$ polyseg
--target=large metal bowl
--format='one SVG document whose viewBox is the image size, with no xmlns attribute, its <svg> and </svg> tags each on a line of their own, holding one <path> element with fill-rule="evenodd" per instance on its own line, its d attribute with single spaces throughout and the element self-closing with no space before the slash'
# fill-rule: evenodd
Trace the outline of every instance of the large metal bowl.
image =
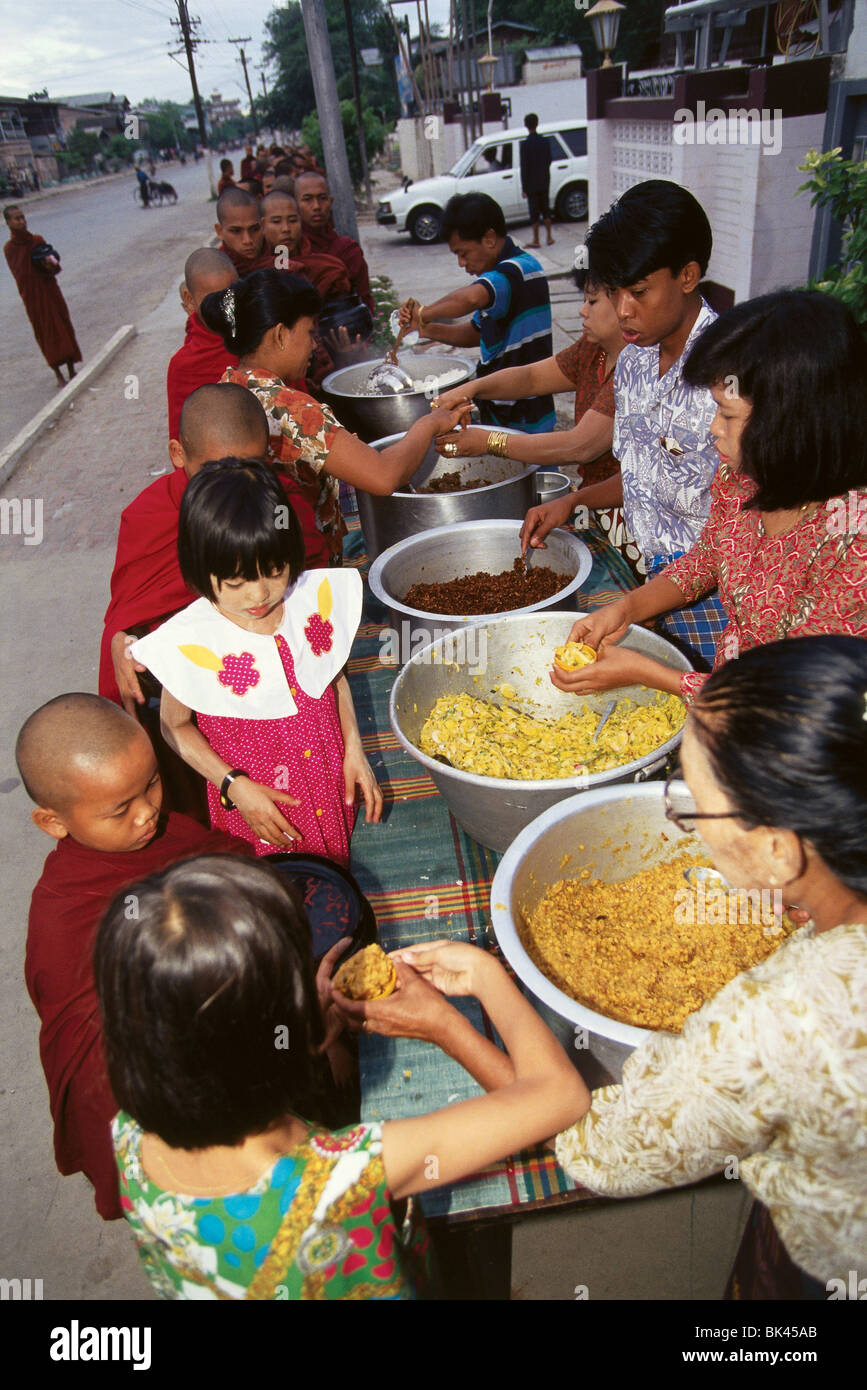
<svg viewBox="0 0 867 1390">
<path fill-rule="evenodd" d="M 520 552 L 520 524 L 515 520 L 486 520 L 436 528 L 405 539 L 382 553 L 371 566 L 368 579 L 372 594 L 388 609 L 391 624 L 401 637 L 401 655 L 406 660 L 434 635 L 494 621 L 497 615 L 441 615 L 408 606 L 402 599 L 412 585 L 421 582 L 436 583 L 484 571 L 494 575 L 511 569 Z M 589 548 L 572 532 L 558 527 L 547 536 L 543 563 L 567 576 L 562 589 L 547 599 L 512 611 L 527 614 L 554 607 L 568 607 L 574 602 L 573 595 L 586 580 L 593 566 Z"/>
<path fill-rule="evenodd" d="M 357 489 L 356 494 L 361 525 L 368 557 L 374 559 L 387 549 L 410 536 L 439 527 L 467 521 L 510 518 L 522 520 L 536 500 L 536 467 L 489 455 L 473 458 L 444 458 L 437 453 L 432 443 L 411 480 L 411 488 L 418 489 L 443 474 L 459 472 L 462 480 L 487 479 L 490 485 L 464 492 L 434 493 L 400 490 L 388 496 L 379 496 Z M 400 441 L 405 436 L 400 433 L 373 441 L 372 448 L 381 451 Z"/>
<path fill-rule="evenodd" d="M 556 718 L 576 708 L 576 697 L 560 691 L 548 680 L 554 648 L 565 641 L 573 624 L 582 613 L 549 611 L 526 615 L 503 615 L 466 628 L 462 634 L 445 633 L 423 649 L 416 651 L 401 671 L 392 690 L 389 713 L 393 731 L 404 748 L 427 769 L 458 823 L 475 839 L 493 850 L 504 851 L 521 831 L 546 810 L 576 793 L 614 784 L 645 780 L 663 767 L 680 742 L 680 731 L 657 750 L 610 770 L 582 775 L 574 779 L 523 780 L 486 777 L 456 769 L 423 753 L 418 746 L 422 727 L 439 695 L 461 693 L 515 706 L 536 717 Z M 639 626 L 632 626 L 623 640 L 623 646 L 646 654 L 681 672 L 691 669 L 687 659 L 665 639 Z M 638 685 L 585 697 L 583 704 L 600 713 L 615 693 L 645 704 L 656 698 L 656 692 Z M 504 702 L 499 686 L 507 682 L 516 694 Z"/>
<path fill-rule="evenodd" d="M 498 945 L 516 974 L 530 992 L 532 1001 L 591 1085 L 619 1081 L 623 1062 L 652 1032 L 607 1017 L 574 1000 L 544 975 L 526 952 L 519 930 L 552 883 L 578 877 L 586 867 L 605 882 L 618 882 L 686 850 L 694 853 L 703 847 L 697 837 L 684 835 L 665 817 L 661 783 L 639 785 L 606 787 L 569 798 L 550 808 L 522 830 L 506 852 L 497 869 L 491 888 L 491 922 Z M 588 1069 L 588 1055 L 594 1062 Z"/>
<path fill-rule="evenodd" d="M 426 388 L 380 396 L 363 394 L 365 385 L 372 370 L 383 358 L 339 369 L 325 377 L 322 383 L 322 392 L 341 424 L 368 443 L 394 433 L 404 434 L 415 421 L 429 413 L 431 394 Z M 406 352 L 398 354 L 398 362 L 413 379 L 424 380 L 430 376 L 438 377 L 459 369 L 463 373 L 444 389 L 452 389 L 475 375 L 476 362 L 456 355 Z"/>
</svg>

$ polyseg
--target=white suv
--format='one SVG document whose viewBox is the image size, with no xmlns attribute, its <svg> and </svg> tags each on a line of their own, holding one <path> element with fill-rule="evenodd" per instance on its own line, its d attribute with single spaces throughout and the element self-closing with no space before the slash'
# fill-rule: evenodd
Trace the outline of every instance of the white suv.
<svg viewBox="0 0 867 1390">
<path fill-rule="evenodd" d="M 447 174 L 415 182 L 407 181 L 402 191 L 395 191 L 379 201 L 376 216 L 378 223 L 396 226 L 397 231 L 408 231 L 416 243 L 432 243 L 440 237 L 444 207 L 453 195 L 474 192 L 487 193 L 502 207 L 507 223 L 529 222 L 528 206 L 521 190 L 520 165 L 520 142 L 528 137 L 524 126 L 481 137 L 460 157 Z M 547 138 L 551 149 L 549 203 L 560 220 L 581 221 L 587 218 L 588 198 L 587 122 L 578 120 L 539 124 L 538 133 Z"/>
</svg>

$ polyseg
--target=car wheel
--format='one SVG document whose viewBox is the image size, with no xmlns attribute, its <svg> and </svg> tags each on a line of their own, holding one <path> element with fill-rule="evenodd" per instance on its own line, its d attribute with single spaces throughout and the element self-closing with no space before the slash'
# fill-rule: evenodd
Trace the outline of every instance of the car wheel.
<svg viewBox="0 0 867 1390">
<path fill-rule="evenodd" d="M 408 229 L 414 242 L 424 244 L 429 244 L 434 242 L 439 238 L 442 225 L 442 211 L 432 206 L 419 209 L 413 213 L 408 223 Z"/>
<path fill-rule="evenodd" d="M 557 213 L 562 220 L 573 221 L 581 221 L 586 220 L 588 213 L 588 193 L 586 184 L 576 184 L 568 185 L 560 194 L 557 201 Z"/>
</svg>

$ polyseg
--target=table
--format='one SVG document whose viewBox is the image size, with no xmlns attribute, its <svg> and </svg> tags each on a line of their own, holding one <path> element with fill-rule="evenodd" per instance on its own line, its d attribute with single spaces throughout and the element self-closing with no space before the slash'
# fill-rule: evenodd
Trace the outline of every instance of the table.
<svg viewBox="0 0 867 1390">
<path fill-rule="evenodd" d="M 459 828 L 425 769 L 402 749 L 390 728 L 387 701 L 398 668 L 380 662 L 385 613 L 366 589 L 362 623 L 347 667 L 363 745 L 386 798 L 383 823 L 369 826 L 360 818 L 353 837 L 351 868 L 374 910 L 385 951 L 444 936 L 491 948 L 488 936 L 490 887 L 500 856 L 475 842 Z M 363 1119 L 379 1121 L 417 1115 L 481 1093 L 478 1086 L 460 1065 L 431 1045 L 414 1039 L 391 1039 L 372 1034 L 359 1036 Z M 529 1211 L 592 1198 L 560 1169 L 550 1151 L 539 1147 L 512 1157 L 464 1181 L 434 1190 L 420 1199 L 426 1216 L 457 1220 Z M 593 556 L 593 568 L 586 584 L 574 597 L 574 608 L 590 609 L 600 606 L 636 585 L 628 564 L 598 530 L 583 532 Z M 365 572 L 367 564 L 357 519 L 350 517 L 345 561 Z M 496 1039 L 489 1021 L 475 1000 L 452 1001 L 489 1037 Z"/>
</svg>

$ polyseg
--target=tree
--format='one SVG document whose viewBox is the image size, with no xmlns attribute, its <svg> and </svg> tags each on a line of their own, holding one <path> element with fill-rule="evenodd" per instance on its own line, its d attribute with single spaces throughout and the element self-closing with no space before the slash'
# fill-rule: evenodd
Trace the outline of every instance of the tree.
<svg viewBox="0 0 867 1390">
<path fill-rule="evenodd" d="M 355 105 L 352 100 L 341 100 L 340 105 L 341 120 L 350 172 L 354 184 L 358 185 L 362 178 L 362 171 Z M 384 147 L 386 131 L 381 121 L 366 105 L 362 105 L 365 139 L 368 158 L 373 159 Z M 320 164 L 324 164 L 323 152 L 318 114 L 314 111 L 306 117 L 302 124 L 302 136 L 316 156 Z"/>
<path fill-rule="evenodd" d="M 521 48 L 571 43 L 580 43 L 586 68 L 598 67 L 603 58 L 596 47 L 586 13 L 596 0 L 587 0 L 587 5 L 580 11 L 575 8 L 574 0 L 494 0 L 492 15 L 494 20 L 509 20 L 535 26 L 537 32 L 517 46 Z M 633 68 L 649 66 L 658 61 L 664 11 L 671 0 L 629 0 L 621 24 L 621 37 L 613 55 L 615 62 L 625 61 Z M 481 28 L 487 16 L 477 7 L 477 20 Z"/>
<path fill-rule="evenodd" d="M 810 175 L 797 192 L 812 192 L 811 205 L 827 208 L 842 232 L 839 263 L 833 266 L 827 267 L 819 278 L 810 281 L 809 288 L 823 291 L 841 300 L 854 314 L 863 332 L 867 333 L 867 164 L 842 158 L 842 147 L 836 147 L 822 155 L 811 149 L 798 169 Z"/>
<path fill-rule="evenodd" d="M 143 103 L 141 109 L 146 119 L 146 126 L 143 143 L 153 150 L 175 147 L 189 151 L 193 150 L 197 141 L 197 133 L 185 130 L 183 120 L 183 108 L 175 102 L 151 100 Z"/>
<path fill-rule="evenodd" d="M 315 98 L 307 50 L 301 7 L 297 0 L 292 0 L 283 8 L 273 10 L 265 22 L 268 37 L 264 45 L 265 61 L 276 63 L 278 71 L 267 99 L 257 103 L 269 125 L 296 130 L 301 128 L 306 117 L 315 111 Z M 392 71 L 397 45 L 384 0 L 352 0 L 352 15 L 356 49 L 378 47 L 383 58 L 382 67 L 368 69 L 359 61 L 359 79 L 362 101 L 372 108 L 382 110 L 387 120 L 395 120 L 398 110 Z M 326 18 L 340 98 L 351 95 L 351 70 L 343 0 L 325 0 Z"/>
</svg>

